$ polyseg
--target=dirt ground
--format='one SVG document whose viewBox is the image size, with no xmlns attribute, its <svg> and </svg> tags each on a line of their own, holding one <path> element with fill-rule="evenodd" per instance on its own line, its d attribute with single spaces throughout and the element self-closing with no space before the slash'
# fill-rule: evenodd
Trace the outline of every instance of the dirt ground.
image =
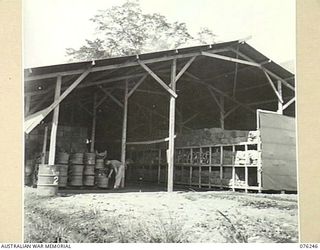
<svg viewBox="0 0 320 250">
<path fill-rule="evenodd" d="M 91 194 L 72 194 L 50 198 L 44 198 L 36 196 L 36 189 L 25 187 L 25 242 L 161 242 L 209 242 L 213 243 L 234 242 L 298 242 L 298 221 L 297 194 L 250 194 L 227 191 L 187 192 L 180 191 L 172 193 L 160 192 L 105 193 Z"/>
</svg>

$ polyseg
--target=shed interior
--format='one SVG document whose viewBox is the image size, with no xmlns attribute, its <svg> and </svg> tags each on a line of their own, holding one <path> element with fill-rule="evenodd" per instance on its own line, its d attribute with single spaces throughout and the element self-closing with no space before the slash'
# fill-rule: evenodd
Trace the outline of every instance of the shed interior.
<svg viewBox="0 0 320 250">
<path fill-rule="evenodd" d="M 291 117 L 295 117 L 295 106 L 294 75 L 265 56 L 243 41 L 230 42 L 131 56 L 34 68 L 25 70 L 25 117 L 26 121 L 47 108 L 55 101 L 55 92 L 57 76 L 62 76 L 61 94 L 81 76 L 83 69 L 107 68 L 103 70 L 91 71 L 82 81 L 59 105 L 57 144 L 57 152 L 62 151 L 71 153 L 80 151 L 89 152 L 92 144 L 92 131 L 94 126 L 94 149 L 100 152 L 107 150 L 107 158 L 121 160 L 121 143 L 123 135 L 123 115 L 126 84 L 130 95 L 128 99 L 126 142 L 127 153 L 126 158 L 130 158 L 129 153 L 139 148 L 167 149 L 169 142 L 139 145 L 132 142 L 154 141 L 169 137 L 170 105 L 171 94 L 148 72 L 138 62 L 142 62 L 170 88 L 172 68 L 172 61 L 176 59 L 176 75 L 180 77 L 176 83 L 175 124 L 175 138 L 182 138 L 196 130 L 219 128 L 223 130 L 251 131 L 257 129 L 256 109 L 276 111 Z M 50 141 L 50 125 L 53 119 L 52 111 L 34 129 L 26 133 L 26 159 L 30 160 L 41 152 L 43 141 L 43 126 L 49 125 L 48 141 L 46 151 L 49 151 Z M 81 146 L 70 143 L 58 144 L 67 137 L 59 130 L 67 127 L 78 128 L 74 135 L 79 138 L 78 142 Z M 33 134 L 42 135 L 34 140 L 30 140 Z M 281 95 L 283 102 L 281 105 L 277 93 Z M 207 54 L 219 55 L 214 58 Z M 92 124 L 95 116 L 95 125 Z"/>
</svg>

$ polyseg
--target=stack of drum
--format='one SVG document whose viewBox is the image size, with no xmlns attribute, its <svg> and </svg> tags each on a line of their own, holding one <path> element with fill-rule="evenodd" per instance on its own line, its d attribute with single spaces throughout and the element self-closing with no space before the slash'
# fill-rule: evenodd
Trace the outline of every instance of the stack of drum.
<svg viewBox="0 0 320 250">
<path fill-rule="evenodd" d="M 84 173 L 83 184 L 86 186 L 94 186 L 95 182 L 95 153 L 85 153 L 85 155 L 84 162 L 85 160 Z"/>
<path fill-rule="evenodd" d="M 70 172 L 69 184 L 72 186 L 82 186 L 83 184 L 83 172 L 84 168 L 83 161 L 83 153 L 73 153 L 70 157 L 70 163 L 69 174 Z"/>
<path fill-rule="evenodd" d="M 104 159 L 98 158 L 98 154 L 97 157 L 95 166 L 95 170 L 96 180 L 97 187 L 102 188 L 108 188 L 108 179 L 107 174 L 105 170 L 104 163 Z"/>
<path fill-rule="evenodd" d="M 30 186 L 33 184 L 33 173 L 35 164 L 34 160 L 27 160 L 25 164 L 24 173 L 24 175 L 25 185 Z"/>
<path fill-rule="evenodd" d="M 59 187 L 65 187 L 67 186 L 68 178 L 68 168 L 69 158 L 69 154 L 64 152 L 60 152 L 57 154 L 57 158 L 56 161 L 59 167 Z"/>
</svg>

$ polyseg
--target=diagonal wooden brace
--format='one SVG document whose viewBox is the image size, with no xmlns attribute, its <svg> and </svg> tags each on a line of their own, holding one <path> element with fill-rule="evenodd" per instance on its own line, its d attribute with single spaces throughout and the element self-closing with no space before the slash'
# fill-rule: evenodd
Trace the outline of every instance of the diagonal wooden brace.
<svg viewBox="0 0 320 250">
<path fill-rule="evenodd" d="M 150 69 L 147 65 L 140 61 L 138 61 L 138 62 L 142 68 L 150 74 L 161 86 L 175 98 L 177 98 L 177 94 L 165 83 Z"/>
</svg>

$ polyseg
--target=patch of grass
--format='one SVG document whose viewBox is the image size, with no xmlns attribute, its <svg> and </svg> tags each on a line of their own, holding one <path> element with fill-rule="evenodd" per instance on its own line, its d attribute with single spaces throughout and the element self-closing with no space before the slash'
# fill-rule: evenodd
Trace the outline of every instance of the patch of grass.
<svg viewBox="0 0 320 250">
<path fill-rule="evenodd" d="M 217 210 L 218 214 L 220 214 L 224 220 L 222 221 L 221 226 L 226 229 L 223 231 L 223 235 L 227 240 L 227 242 L 232 243 L 247 243 L 248 241 L 248 236 L 246 233 L 244 226 L 241 222 L 240 220 L 235 220 L 231 221 L 231 219 L 224 213 L 219 210 Z"/>
<path fill-rule="evenodd" d="M 69 214 L 46 208 L 46 203 L 54 200 L 54 198 L 42 198 L 34 196 L 33 199 L 28 199 L 25 203 L 25 242 L 52 243 L 108 243 L 117 242 L 121 243 L 134 242 L 158 243 L 163 242 L 169 243 L 186 242 L 183 236 L 185 235 L 182 230 L 182 224 L 171 218 L 165 222 L 160 216 L 157 221 L 140 221 L 138 223 L 127 218 L 116 217 L 111 213 L 107 216 L 99 210 L 93 209 L 77 211 Z"/>
<path fill-rule="evenodd" d="M 255 208 L 261 209 L 276 208 L 282 210 L 296 210 L 297 208 L 297 203 L 295 202 L 278 202 L 273 200 L 267 199 L 269 200 L 266 199 L 262 200 L 246 200 L 242 202 L 242 205 L 245 206 L 249 206 Z"/>
</svg>

